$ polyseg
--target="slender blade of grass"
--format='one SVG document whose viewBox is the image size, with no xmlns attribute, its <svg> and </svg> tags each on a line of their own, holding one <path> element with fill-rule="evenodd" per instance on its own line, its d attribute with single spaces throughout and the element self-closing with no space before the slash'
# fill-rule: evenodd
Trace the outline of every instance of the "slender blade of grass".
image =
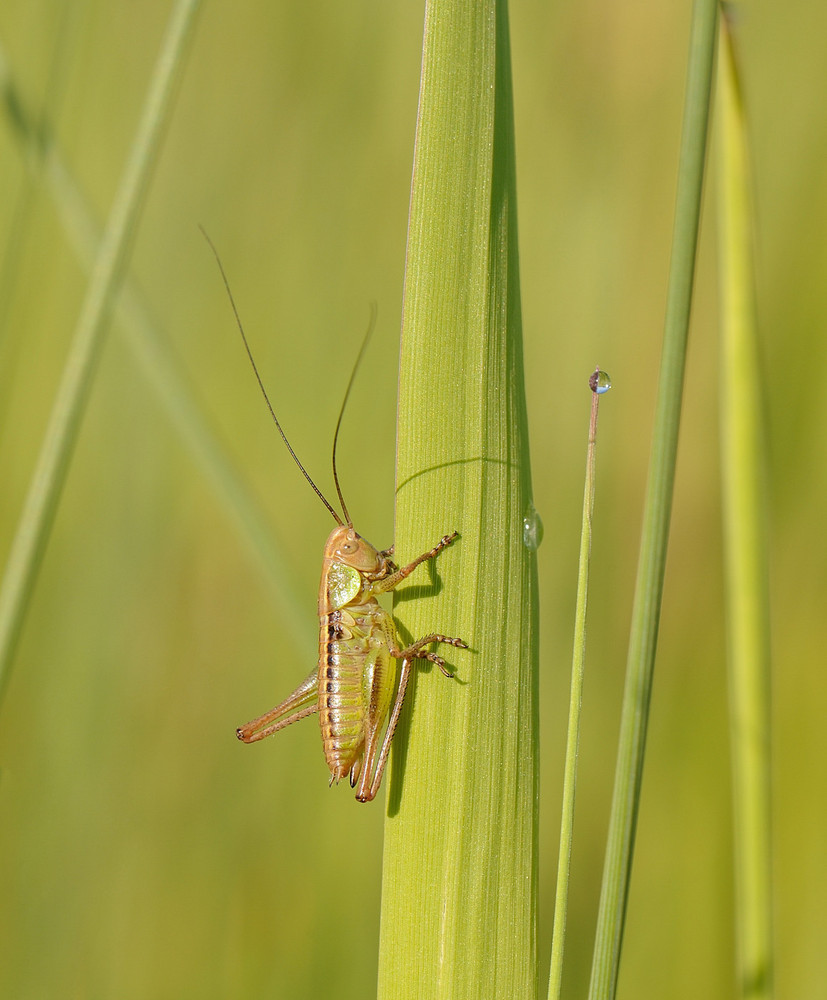
<svg viewBox="0 0 827 1000">
<path fill-rule="evenodd" d="M 737 963 L 738 995 L 746 1000 L 769 1000 L 773 993 L 770 762 L 770 664 L 768 567 L 764 489 L 765 450 L 762 429 L 762 382 L 758 361 L 753 282 L 753 244 L 746 122 L 731 29 L 724 17 L 719 46 L 718 80 L 719 118 L 719 190 L 722 352 L 721 377 L 721 439 L 725 560 L 729 645 L 730 717 L 733 774 Z"/>
<path fill-rule="evenodd" d="M 537 611 L 535 552 L 523 543 L 526 518 L 533 527 L 523 375 L 516 227 L 513 126 L 507 10 L 500 1 L 430 0 L 427 6 L 408 245 L 400 375 L 397 451 L 396 557 L 401 562 L 425 550 L 450 529 L 462 535 L 438 560 L 441 590 L 415 585 L 396 596 L 395 609 L 403 638 L 438 630 L 467 640 L 470 651 L 449 650 L 455 681 L 428 670 L 416 673 L 394 747 L 386 822 L 379 966 L 379 996 L 384 1000 L 487 997 L 517 1000 L 536 997 L 537 767 Z"/>
<path fill-rule="evenodd" d="M 657 640 L 674 480 L 686 351 L 702 195 L 717 17 L 717 0 L 696 0 L 694 6 L 676 202 L 676 207 L 661 366 L 628 658 L 617 762 L 589 994 L 590 1000 L 609 1000 L 616 992 L 642 777 L 649 706 Z"/>
<path fill-rule="evenodd" d="M 561 992 L 569 891 L 571 852 L 573 840 L 574 814 L 583 684 L 585 671 L 586 627 L 592 531 L 596 478 L 596 439 L 599 399 L 596 389 L 597 380 L 602 373 L 598 369 L 593 375 L 592 397 L 582 515 L 569 708 L 557 874 L 548 996 L 550 1000 L 559 1000 Z"/>
<path fill-rule="evenodd" d="M 122 325 L 126 341 L 138 364 L 181 437 L 233 519 L 250 556 L 261 571 L 279 607 L 283 608 L 283 626 L 286 634 L 304 659 L 314 660 L 317 654 L 315 617 L 304 601 L 299 601 L 294 587 L 295 571 L 272 529 L 261 505 L 246 484 L 194 390 L 185 369 L 136 284 L 126 274 L 119 294 L 113 304 L 114 318 Z M 6 115 L 12 131 L 22 147 L 25 162 L 36 178 L 42 178 L 53 201 L 68 240 L 82 265 L 91 271 L 99 250 L 101 233 L 87 200 L 51 135 L 44 141 L 10 74 L 2 72 L 6 64 L 0 47 L 0 90 L 7 96 L 3 106 L 16 108 L 14 116 Z"/>
<path fill-rule="evenodd" d="M 133 240 L 173 100 L 200 0 L 178 0 L 172 13 L 150 83 L 145 104 L 90 280 L 46 429 L 45 435 L 10 551 L 0 592 L 0 696 L 4 688 L 10 665 L 62 491 L 102 345 L 111 304 L 127 265 Z"/>
</svg>

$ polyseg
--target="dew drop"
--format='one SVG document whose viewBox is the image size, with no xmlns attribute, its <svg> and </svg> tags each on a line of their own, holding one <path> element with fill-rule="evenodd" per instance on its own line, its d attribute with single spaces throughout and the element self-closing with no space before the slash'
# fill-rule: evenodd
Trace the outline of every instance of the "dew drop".
<svg viewBox="0 0 827 1000">
<path fill-rule="evenodd" d="M 529 502 L 523 521 L 523 543 L 529 550 L 536 551 L 539 547 L 542 541 L 543 535 L 543 526 L 541 518 L 534 506 L 533 503 Z"/>
<path fill-rule="evenodd" d="M 589 380 L 589 385 L 593 392 L 599 395 L 606 393 L 612 386 L 610 376 L 604 370 L 596 369 L 592 374 Z"/>
</svg>

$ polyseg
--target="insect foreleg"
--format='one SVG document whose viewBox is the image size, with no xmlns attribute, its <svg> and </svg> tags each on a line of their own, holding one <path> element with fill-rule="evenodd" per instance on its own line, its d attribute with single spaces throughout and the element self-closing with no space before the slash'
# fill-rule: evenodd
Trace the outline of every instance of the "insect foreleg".
<svg viewBox="0 0 827 1000">
<path fill-rule="evenodd" d="M 318 711 L 318 673 L 316 668 L 285 700 L 263 715 L 236 730 L 238 739 L 246 743 L 258 741 L 284 728 L 289 725 Z"/>
<path fill-rule="evenodd" d="M 373 584 L 373 589 L 376 594 L 392 590 L 401 582 L 410 575 L 417 566 L 424 562 L 434 558 L 458 537 L 458 532 L 454 531 L 449 535 L 444 536 L 432 549 L 424 553 L 405 566 L 398 569 L 383 579 L 379 580 Z"/>
</svg>

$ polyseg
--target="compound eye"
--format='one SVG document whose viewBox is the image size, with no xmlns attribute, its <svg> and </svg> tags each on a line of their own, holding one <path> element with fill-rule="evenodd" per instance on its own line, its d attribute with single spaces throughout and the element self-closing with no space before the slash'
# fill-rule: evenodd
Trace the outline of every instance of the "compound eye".
<svg viewBox="0 0 827 1000">
<path fill-rule="evenodd" d="M 351 541 L 345 541 L 340 545 L 339 552 L 342 554 L 351 554 L 356 551 L 357 547 L 356 543 Z"/>
</svg>

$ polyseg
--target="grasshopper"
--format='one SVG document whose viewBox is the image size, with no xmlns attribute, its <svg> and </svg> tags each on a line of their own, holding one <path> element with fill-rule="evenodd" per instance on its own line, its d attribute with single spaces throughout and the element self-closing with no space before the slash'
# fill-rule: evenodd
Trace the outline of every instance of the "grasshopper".
<svg viewBox="0 0 827 1000">
<path fill-rule="evenodd" d="M 421 564 L 433 559 L 459 536 L 456 531 L 442 537 L 435 546 L 400 568 L 392 561 L 393 547 L 380 551 L 355 531 L 340 488 L 336 464 L 336 446 L 343 413 L 375 320 L 375 309 L 347 387 L 334 434 L 332 462 L 334 481 L 343 516 L 336 511 L 307 472 L 291 446 L 275 414 L 250 350 L 223 267 L 211 241 L 206 237 L 216 257 L 249 360 L 272 417 L 290 455 L 336 523 L 325 545 L 318 601 L 319 629 L 319 664 L 289 696 L 265 714 L 237 729 L 237 737 L 246 744 L 258 741 L 306 717 L 318 713 L 324 753 L 332 784 L 347 776 L 359 802 L 371 801 L 379 790 L 414 662 L 421 659 L 435 663 L 446 676 L 452 677 L 442 657 L 427 648 L 438 642 L 462 649 L 469 647 L 460 639 L 433 632 L 401 649 L 392 617 L 378 602 L 378 596 L 393 590 Z"/>
<path fill-rule="evenodd" d="M 349 518 L 345 522 L 339 521 L 326 541 L 319 595 L 319 664 L 281 704 L 236 730 L 239 739 L 247 743 L 258 741 L 311 714 L 318 713 L 326 762 L 330 771 L 330 784 L 347 776 L 359 802 L 371 801 L 378 792 L 402 707 L 413 661 L 421 658 L 437 664 L 446 676 L 451 676 L 442 657 L 425 648 L 437 642 L 467 649 L 462 640 L 433 632 L 400 650 L 392 616 L 378 604 L 377 595 L 391 591 L 420 564 L 433 558 L 457 537 L 457 531 L 443 537 L 434 547 L 400 569 L 390 560 L 391 550 L 380 551 L 355 531 Z"/>
</svg>

